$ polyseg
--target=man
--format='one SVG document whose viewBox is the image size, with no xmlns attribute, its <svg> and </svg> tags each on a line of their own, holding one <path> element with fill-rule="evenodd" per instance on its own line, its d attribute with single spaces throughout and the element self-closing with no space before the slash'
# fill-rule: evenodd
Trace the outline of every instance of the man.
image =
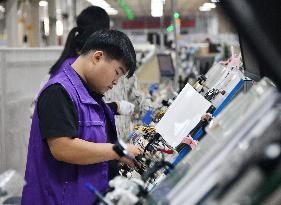
<svg viewBox="0 0 281 205">
<path fill-rule="evenodd" d="M 86 182 L 90 182 L 103 194 L 108 187 L 109 171 L 115 167 L 110 165 L 109 160 L 117 160 L 126 163 L 130 166 L 134 166 L 133 161 L 119 155 L 112 149 L 117 139 L 113 113 L 102 99 L 103 94 L 117 84 L 118 79 L 125 74 L 129 77 L 133 75 L 136 65 L 135 51 L 128 37 L 120 31 L 106 30 L 92 34 L 83 47 L 80 56 L 71 64 L 66 62 L 63 66 L 63 72 L 50 79 L 40 92 L 33 117 L 31 128 L 25 177 L 26 181 L 22 198 L 22 205 L 38 204 L 43 205 L 73 204 L 89 205 L 95 201 L 95 196 L 84 188 Z M 141 154 L 142 150 L 134 145 L 128 145 L 127 150 L 131 158 Z"/>
</svg>

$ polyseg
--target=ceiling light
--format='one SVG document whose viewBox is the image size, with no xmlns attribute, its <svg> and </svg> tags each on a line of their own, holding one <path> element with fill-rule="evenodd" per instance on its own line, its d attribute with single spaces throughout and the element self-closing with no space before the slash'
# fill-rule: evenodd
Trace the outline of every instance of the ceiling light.
<svg viewBox="0 0 281 205">
<path fill-rule="evenodd" d="M 203 7 L 205 6 L 201 6 L 200 5 L 199 10 L 205 12 L 206 11 L 210 11 L 211 9 L 212 8 Z"/>
<path fill-rule="evenodd" d="M 216 7 L 215 3 L 204 3 L 203 5 L 199 7 L 199 10 L 202 11 L 210 11 L 212 9 L 216 8 Z"/>
<path fill-rule="evenodd" d="M 106 9 L 106 11 L 108 14 L 109 15 L 117 15 L 118 14 L 118 10 L 117 10 L 113 8 L 110 8 Z"/>
<path fill-rule="evenodd" d="M 118 14 L 118 10 L 117 10 L 114 8 L 104 0 L 86 0 L 90 3 L 95 6 L 97 6 L 103 8 L 108 14 L 109 15 L 116 15 Z"/>
<path fill-rule="evenodd" d="M 212 9 L 216 8 L 216 5 L 213 3 L 204 3 L 203 6 L 204 7 Z"/>
<path fill-rule="evenodd" d="M 218 1 L 220 0 L 211 0 L 211 2 L 216 3 L 220 2 Z"/>
<path fill-rule="evenodd" d="M 163 10 L 154 10 L 152 11 L 151 12 L 151 16 L 154 17 L 159 17 L 163 16 Z"/>
<path fill-rule="evenodd" d="M 63 24 L 61 20 L 57 20 L 56 23 L 56 32 L 57 36 L 62 36 L 63 34 Z"/>
<path fill-rule="evenodd" d="M 0 6 L 0 12 L 4 13 L 5 12 L 5 8 L 1 5 Z"/>
<path fill-rule="evenodd" d="M 151 0 L 151 15 L 154 17 L 159 17 L 163 16 L 163 0 Z"/>
<path fill-rule="evenodd" d="M 48 2 L 47 1 L 43 1 L 43 0 L 39 2 L 39 6 L 44 7 L 48 6 Z"/>
<path fill-rule="evenodd" d="M 45 35 L 48 36 L 49 36 L 49 18 L 44 18 L 43 22 L 44 26 Z"/>
</svg>

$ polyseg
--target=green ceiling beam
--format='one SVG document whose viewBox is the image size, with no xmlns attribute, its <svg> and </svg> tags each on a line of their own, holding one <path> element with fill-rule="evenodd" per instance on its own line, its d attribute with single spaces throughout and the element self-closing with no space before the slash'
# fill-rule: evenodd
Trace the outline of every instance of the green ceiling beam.
<svg viewBox="0 0 281 205">
<path fill-rule="evenodd" d="M 122 0 L 116 0 L 116 1 L 119 5 L 124 11 L 126 13 L 127 17 L 129 20 L 133 20 L 135 17 L 135 16 L 131 8 Z"/>
</svg>

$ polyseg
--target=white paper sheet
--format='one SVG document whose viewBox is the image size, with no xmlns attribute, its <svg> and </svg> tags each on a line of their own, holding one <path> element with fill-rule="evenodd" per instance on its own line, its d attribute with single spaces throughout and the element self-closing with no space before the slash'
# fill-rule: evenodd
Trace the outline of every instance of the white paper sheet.
<svg viewBox="0 0 281 205">
<path fill-rule="evenodd" d="M 190 132 L 198 123 L 200 120 L 202 115 L 205 114 L 208 109 L 211 105 L 211 103 L 198 93 L 190 84 L 186 84 L 186 85 L 169 108 L 163 117 L 156 126 L 156 130 L 166 141 L 170 145 L 175 148 L 176 146 L 180 144 L 184 137 L 186 137 Z"/>
</svg>

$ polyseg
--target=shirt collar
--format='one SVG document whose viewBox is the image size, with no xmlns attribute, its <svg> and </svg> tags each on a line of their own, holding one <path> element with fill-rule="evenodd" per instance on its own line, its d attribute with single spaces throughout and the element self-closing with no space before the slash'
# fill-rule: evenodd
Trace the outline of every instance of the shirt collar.
<svg viewBox="0 0 281 205">
<path fill-rule="evenodd" d="M 92 95 L 92 89 L 86 89 L 90 87 L 85 83 L 83 83 L 83 79 L 81 79 L 81 78 L 72 67 L 70 64 L 65 64 L 63 69 L 65 74 L 73 85 L 79 97 L 83 103 L 90 104 L 100 104 L 96 101 L 102 101 L 102 98 L 100 94 L 98 96 L 100 97 L 96 97 L 96 95 Z M 84 86 L 87 85 L 87 88 Z"/>
<path fill-rule="evenodd" d="M 90 88 L 88 84 L 83 80 L 85 79 L 81 79 L 83 78 L 74 70 L 80 79 L 84 86 L 88 92 L 92 97 L 97 98 L 99 99 L 104 97 L 104 95 L 97 92 Z"/>
</svg>

